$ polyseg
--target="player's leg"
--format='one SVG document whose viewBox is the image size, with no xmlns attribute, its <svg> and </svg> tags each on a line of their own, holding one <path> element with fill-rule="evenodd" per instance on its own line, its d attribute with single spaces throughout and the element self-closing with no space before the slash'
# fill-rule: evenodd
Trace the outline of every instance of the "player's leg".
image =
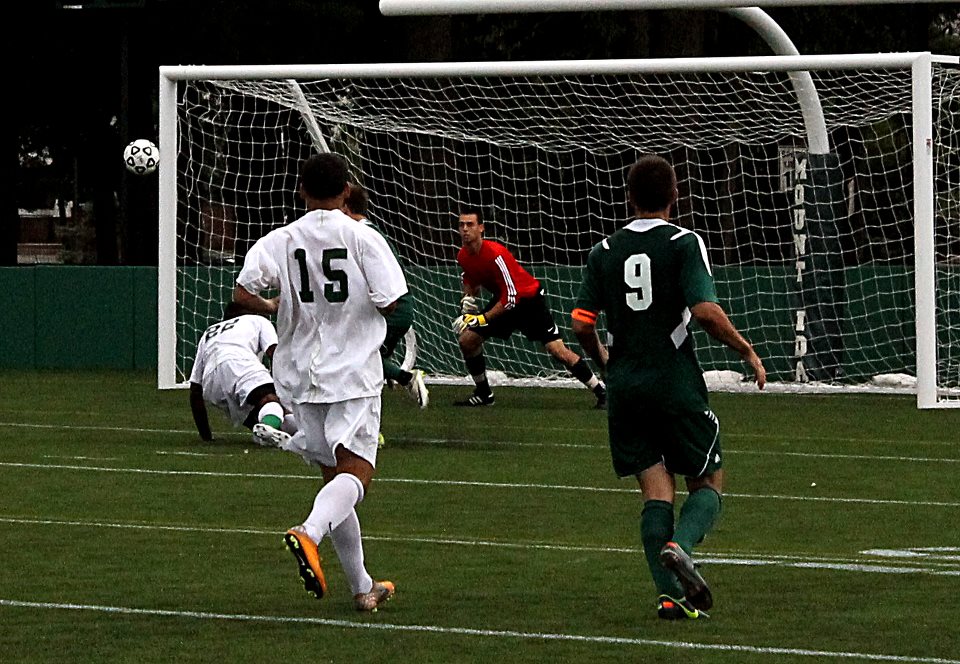
<svg viewBox="0 0 960 664">
<path fill-rule="evenodd" d="M 247 402 L 254 406 L 257 413 L 257 421 L 273 428 L 280 429 L 282 425 L 285 413 L 278 396 L 276 395 L 273 383 L 259 386 L 252 391 L 247 398 Z"/>
<path fill-rule="evenodd" d="M 281 447 L 288 441 L 292 434 L 284 425 L 287 414 L 276 393 L 274 384 L 270 382 L 256 387 L 249 391 L 244 402 L 253 407 L 245 424 L 252 430 L 254 442 L 264 446 Z"/>
<path fill-rule="evenodd" d="M 666 595 L 680 601 L 684 594 L 675 575 L 663 566 L 660 560 L 660 551 L 672 539 L 674 532 L 674 477 L 659 462 L 639 472 L 637 477 L 644 500 L 641 516 L 641 536 L 645 557 L 653 579 L 658 595 Z"/>
<path fill-rule="evenodd" d="M 330 538 L 349 584 L 353 593 L 355 608 L 362 611 L 376 611 L 379 605 L 391 598 L 394 592 L 394 584 L 389 581 L 375 581 L 366 570 L 359 521 L 354 509 L 342 523 L 330 532 Z"/>
<path fill-rule="evenodd" d="M 379 604 L 393 596 L 394 587 L 390 581 L 380 582 L 374 581 L 366 569 L 359 520 L 356 509 L 352 509 L 344 520 L 328 534 L 340 562 L 354 598 L 355 605 L 358 610 L 375 611 Z M 325 482 L 331 481 L 336 475 L 337 469 L 324 467 L 323 472 Z"/>
<path fill-rule="evenodd" d="M 313 508 L 303 525 L 310 536 L 318 542 L 345 519 L 349 513 L 362 499 L 374 473 L 377 453 L 377 439 L 380 423 L 380 396 L 347 400 L 327 405 L 325 416 L 322 421 L 323 430 L 320 435 L 332 451 L 335 462 L 336 474 L 327 482 L 317 495 Z M 311 419 L 311 425 L 320 423 Z"/>
<path fill-rule="evenodd" d="M 281 430 L 291 436 L 295 435 L 298 432 L 299 428 L 296 417 L 292 412 L 285 412 L 281 428 Z"/>
<path fill-rule="evenodd" d="M 354 508 L 339 525 L 330 532 L 330 539 L 341 563 L 342 568 L 354 595 L 366 592 L 372 587 L 373 580 L 367 571 L 364 562 L 364 555 L 360 530 L 359 519 Z"/>
<path fill-rule="evenodd" d="M 584 359 L 565 345 L 558 327 L 548 306 L 545 295 L 541 294 L 519 305 L 517 315 L 519 328 L 529 340 L 540 342 L 552 357 L 567 368 L 573 376 L 593 392 L 597 400 L 596 407 L 600 409 L 606 408 L 606 389 L 603 383 L 595 374 Z"/>
<path fill-rule="evenodd" d="M 484 337 L 473 330 L 467 329 L 460 334 L 458 340 L 468 373 L 475 383 L 475 389 L 473 394 L 465 399 L 455 402 L 455 405 L 464 406 L 485 406 L 494 404 L 494 395 L 489 383 L 486 371 L 486 364 L 483 349 Z"/>
<path fill-rule="evenodd" d="M 685 476 L 689 494 L 681 509 L 672 540 L 666 545 L 661 553 L 662 562 L 676 573 L 691 603 L 699 609 L 709 609 L 713 603 L 711 590 L 692 561 L 693 549 L 712 529 L 720 515 L 723 474 L 718 420 L 707 407 L 677 417 L 674 424 L 678 444 L 667 460 L 668 467 Z"/>
<path fill-rule="evenodd" d="M 250 359 L 242 361 L 235 361 L 229 362 L 233 367 L 235 377 L 232 382 L 237 398 L 251 413 L 255 422 L 263 423 L 276 429 L 280 429 L 285 411 L 277 395 L 272 376 L 261 362 L 251 355 Z"/>
<path fill-rule="evenodd" d="M 321 466 L 326 488 L 336 474 L 336 459 L 325 438 L 324 424 L 329 406 L 325 404 L 299 404 L 294 406 L 300 429 L 299 434 L 291 440 L 298 442 L 296 447 L 291 446 L 290 451 L 297 453 L 308 463 Z M 298 565 L 298 572 L 306 590 L 319 599 L 325 595 L 327 586 L 318 551 L 319 534 L 315 532 L 310 534 L 305 523 L 289 528 L 284 536 L 284 542 L 293 555 Z"/>
<path fill-rule="evenodd" d="M 409 371 L 403 369 L 393 359 L 394 352 L 399 342 L 406 334 L 410 328 L 410 324 L 398 325 L 388 323 L 386 336 L 380 351 L 384 376 L 386 380 L 395 382 L 404 387 L 408 394 L 418 405 L 422 410 L 429 405 L 429 392 L 424 382 L 424 372 L 416 368 Z"/>
<path fill-rule="evenodd" d="M 608 413 L 609 440 L 614 470 L 619 477 L 636 476 L 644 499 L 640 522 L 640 533 L 645 559 L 656 589 L 658 617 L 669 620 L 707 617 L 688 604 L 678 578 L 661 563 L 660 551 L 673 536 L 675 478 L 663 465 L 660 444 L 663 439 L 662 415 L 657 409 L 644 409 L 642 394 L 611 392 Z"/>
<path fill-rule="evenodd" d="M 592 370 L 584 359 L 564 344 L 563 340 L 559 338 L 544 344 L 545 348 L 552 357 L 567 367 L 573 377 L 578 380 L 594 393 L 596 400 L 596 408 L 601 409 L 606 408 L 607 399 L 605 386 Z"/>
<path fill-rule="evenodd" d="M 723 469 L 719 469 L 714 472 L 698 478 L 685 478 L 689 494 L 682 507 L 674 538 L 685 550 L 690 551 L 705 538 L 718 521 L 722 508 L 722 499 Z"/>
<path fill-rule="evenodd" d="M 375 610 L 378 604 L 393 595 L 393 585 L 388 582 L 374 582 L 365 569 L 361 533 L 355 508 L 363 499 L 375 471 L 377 443 L 380 421 L 380 399 L 376 397 L 350 400 L 327 406 L 321 423 L 316 416 L 304 423 L 305 435 L 316 434 L 316 429 L 320 427 L 322 438 L 333 450 L 325 455 L 323 472 L 326 482 L 315 498 L 313 508 L 299 529 L 314 546 L 329 535 L 354 593 L 357 608 L 364 610 Z M 298 528 L 288 530 L 288 537 L 297 534 Z M 328 465 L 331 454 L 335 465 Z"/>
<path fill-rule="evenodd" d="M 368 399 L 358 399 L 344 404 L 338 426 L 337 420 L 328 420 L 328 437 L 341 441 L 335 449 L 338 477 L 347 474 L 355 475 L 363 481 L 365 491 L 372 479 L 376 462 L 377 446 L 372 433 L 380 428 L 380 397 Z M 364 611 L 376 611 L 380 604 L 390 599 L 394 593 L 394 583 L 384 580 L 373 580 L 365 568 L 360 524 L 355 509 L 330 533 L 331 539 L 353 592 L 355 608 Z"/>
<path fill-rule="evenodd" d="M 317 549 L 319 542 L 353 514 L 356 505 L 363 499 L 365 488 L 373 474 L 372 462 L 362 459 L 355 463 L 347 456 L 348 450 L 342 447 L 340 436 L 350 434 L 349 423 L 363 422 L 364 418 L 355 409 L 351 411 L 340 404 L 301 404 L 296 407 L 301 429 L 300 439 L 303 449 L 298 451 L 305 460 L 319 462 L 325 482 L 315 498 L 310 512 L 303 523 L 288 530 L 284 537 L 285 543 L 297 561 L 300 576 L 307 591 L 321 599 L 326 592 L 326 583 Z M 379 427 L 379 408 L 376 408 L 376 426 Z M 375 460 L 375 437 L 373 458 Z"/>
</svg>

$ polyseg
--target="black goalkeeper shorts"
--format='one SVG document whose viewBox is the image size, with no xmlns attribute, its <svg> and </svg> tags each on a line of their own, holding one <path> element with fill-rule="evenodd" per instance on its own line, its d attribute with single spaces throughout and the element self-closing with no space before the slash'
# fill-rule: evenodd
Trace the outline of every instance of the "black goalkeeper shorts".
<svg viewBox="0 0 960 664">
<path fill-rule="evenodd" d="M 547 304 L 543 289 L 533 297 L 520 299 L 515 306 L 497 317 L 486 326 L 474 330 L 485 338 L 493 337 L 503 339 L 509 338 L 513 332 L 520 331 L 528 340 L 546 344 L 562 338 L 560 331 Z"/>
</svg>

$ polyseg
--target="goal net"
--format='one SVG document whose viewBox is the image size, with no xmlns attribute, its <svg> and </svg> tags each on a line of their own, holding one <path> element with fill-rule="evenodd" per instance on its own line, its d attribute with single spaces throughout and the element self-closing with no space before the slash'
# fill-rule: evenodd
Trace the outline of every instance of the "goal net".
<svg viewBox="0 0 960 664">
<path fill-rule="evenodd" d="M 927 390 L 924 405 L 960 403 L 960 72 L 955 59 L 907 53 L 900 56 L 778 56 L 761 58 L 291 67 L 161 67 L 161 224 L 159 386 L 167 388 L 185 383 L 200 332 L 220 316 L 247 250 L 258 238 L 304 213 L 297 192 L 298 164 L 313 152 L 331 150 L 348 159 L 355 179 L 371 192 L 369 216 L 397 250 L 416 301 L 416 363 L 434 378 L 462 379 L 466 373 L 451 326 L 460 298 L 457 221 L 461 205 L 481 205 L 485 212 L 487 237 L 503 242 L 543 285 L 568 344 L 576 347 L 568 319 L 587 252 L 628 220 L 624 189 L 625 172 L 641 153 L 660 153 L 676 166 L 681 187 L 674 222 L 698 232 L 705 241 L 722 304 L 765 361 L 773 389 L 919 391 Z M 567 385 L 563 373 L 538 346 L 519 335 L 486 344 L 488 366 L 510 378 Z M 716 389 L 739 389 L 747 370 L 737 356 L 696 329 L 700 361 Z M 789 69 L 804 69 L 814 92 L 818 117 L 812 120 Z M 820 122 L 823 135 L 811 142 L 812 126 Z"/>
</svg>

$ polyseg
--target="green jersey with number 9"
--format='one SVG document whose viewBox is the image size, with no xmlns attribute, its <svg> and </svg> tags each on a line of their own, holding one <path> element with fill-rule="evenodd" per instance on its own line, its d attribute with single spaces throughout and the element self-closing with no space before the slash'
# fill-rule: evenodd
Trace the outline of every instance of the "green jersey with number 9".
<svg viewBox="0 0 960 664">
<path fill-rule="evenodd" d="M 697 234 L 660 219 L 636 219 L 594 247 L 589 254 L 575 307 L 595 314 L 605 311 L 610 354 L 606 379 L 608 389 L 629 393 L 641 398 L 648 396 L 671 408 L 692 409 L 706 408 L 707 391 L 695 353 L 693 339 L 687 327 L 691 319 L 690 307 L 702 302 L 718 302 L 705 245 Z"/>
</svg>

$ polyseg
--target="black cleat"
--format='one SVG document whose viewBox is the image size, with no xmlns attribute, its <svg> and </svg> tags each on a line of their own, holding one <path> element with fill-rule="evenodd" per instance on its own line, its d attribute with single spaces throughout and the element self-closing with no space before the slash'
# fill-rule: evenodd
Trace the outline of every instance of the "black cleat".
<svg viewBox="0 0 960 664">
<path fill-rule="evenodd" d="M 676 575 L 684 590 L 687 601 L 695 608 L 701 611 L 705 611 L 711 608 L 713 603 L 711 591 L 690 557 L 676 542 L 668 542 L 662 549 L 659 556 L 662 564 Z"/>
<path fill-rule="evenodd" d="M 455 406 L 475 407 L 490 406 L 494 405 L 495 401 L 493 393 L 481 394 L 475 392 L 475 393 L 466 399 L 454 402 Z"/>
<path fill-rule="evenodd" d="M 598 410 L 607 410 L 607 397 L 605 391 L 596 395 L 596 403 L 594 408 Z"/>
</svg>

